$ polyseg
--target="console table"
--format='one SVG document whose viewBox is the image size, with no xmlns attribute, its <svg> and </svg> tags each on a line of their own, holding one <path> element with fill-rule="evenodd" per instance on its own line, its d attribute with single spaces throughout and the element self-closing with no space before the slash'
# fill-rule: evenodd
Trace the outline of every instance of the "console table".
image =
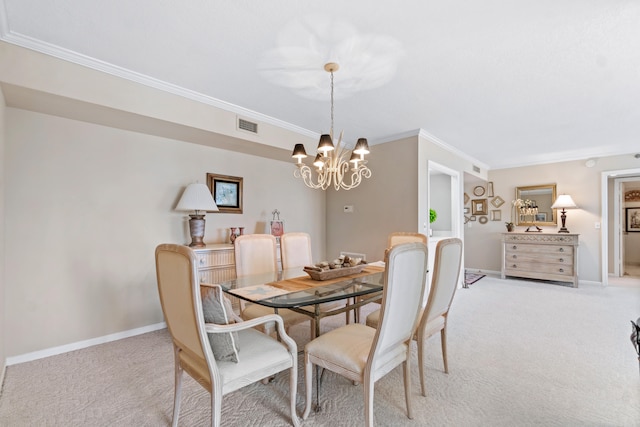
<svg viewBox="0 0 640 427">
<path fill-rule="evenodd" d="M 192 248 L 196 255 L 199 275 L 201 283 L 208 283 L 215 284 L 235 279 L 236 275 L 235 270 L 235 259 L 234 246 L 231 244 L 210 244 L 205 247 L 199 248 Z"/>
<path fill-rule="evenodd" d="M 501 277 L 511 276 L 572 283 L 573 287 L 578 287 L 578 253 L 579 235 L 564 233 L 522 233 L 511 232 L 502 234 L 503 250 Z"/>
</svg>

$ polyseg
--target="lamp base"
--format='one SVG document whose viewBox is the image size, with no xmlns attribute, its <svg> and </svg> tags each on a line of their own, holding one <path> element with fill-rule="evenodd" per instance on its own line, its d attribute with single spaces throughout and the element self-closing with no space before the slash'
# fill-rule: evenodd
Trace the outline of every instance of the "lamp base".
<svg viewBox="0 0 640 427">
<path fill-rule="evenodd" d="M 206 245 L 203 240 L 205 232 L 205 222 L 204 215 L 200 214 L 190 214 L 189 226 L 190 228 L 190 233 L 192 241 L 188 246 L 191 247 L 205 247 Z"/>
<path fill-rule="evenodd" d="M 563 208 L 561 212 L 561 227 L 558 231 L 558 233 L 569 233 L 569 231 L 566 227 L 566 210 Z"/>
</svg>

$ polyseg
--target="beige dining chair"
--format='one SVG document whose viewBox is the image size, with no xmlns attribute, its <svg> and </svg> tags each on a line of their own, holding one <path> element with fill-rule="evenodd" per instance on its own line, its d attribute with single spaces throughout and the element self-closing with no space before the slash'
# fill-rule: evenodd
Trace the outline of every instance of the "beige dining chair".
<svg viewBox="0 0 640 427">
<path fill-rule="evenodd" d="M 276 273 L 278 269 L 276 237 L 268 234 L 246 234 L 237 237 L 234 243 L 236 276 L 240 277 L 248 275 L 266 273 Z M 253 303 L 248 303 L 240 299 L 240 315 L 243 319 L 248 320 L 266 315 L 274 312 L 273 308 L 268 307 Z M 278 313 L 284 321 L 285 327 L 287 331 L 290 326 L 310 320 L 309 316 L 286 309 L 278 309 Z M 274 332 L 273 325 L 267 325 L 264 329 L 265 333 L 270 334 Z"/>
<path fill-rule="evenodd" d="M 328 369 L 364 386 L 365 408 L 365 425 L 373 426 L 374 383 L 399 365 L 403 365 L 406 404 L 408 417 L 412 419 L 410 373 L 411 339 L 415 332 L 425 288 L 428 259 L 426 246 L 420 243 L 407 243 L 395 246 L 385 256 L 386 265 L 380 319 L 380 327 L 376 329 L 357 323 L 343 326 L 328 332 L 313 340 L 305 346 L 305 370 L 306 404 L 303 418 L 307 418 L 311 410 L 312 390 L 312 369 L 314 365 L 319 368 Z M 318 384 L 317 397 L 321 393 Z M 320 381 L 316 371 L 316 381 Z"/>
<path fill-rule="evenodd" d="M 418 242 L 427 245 L 427 236 L 421 233 L 413 232 L 393 232 L 388 235 L 387 240 L 387 247 L 385 250 L 385 255 L 388 250 L 394 246 L 399 244 L 411 242 Z M 354 315 L 356 324 L 360 322 L 361 311 L 359 306 L 355 311 Z M 367 295 L 366 298 L 370 298 L 378 294 L 373 295 Z M 359 297 L 355 299 L 358 301 L 363 298 Z M 377 304 L 379 302 L 373 302 Z"/>
<path fill-rule="evenodd" d="M 207 285 L 212 293 L 211 305 L 207 304 L 213 310 L 218 324 L 206 323 L 199 280 L 196 256 L 190 247 L 173 244 L 160 244 L 155 251 L 156 268 L 158 291 L 164 316 L 173 343 L 175 370 L 175 383 L 172 426 L 177 426 L 180 412 L 183 372 L 187 373 L 211 394 L 211 424 L 215 427 L 221 424 L 222 397 L 231 392 L 274 375 L 288 368 L 290 377 L 289 389 L 292 424 L 298 427 L 299 421 L 296 412 L 297 374 L 297 345 L 286 333 L 282 319 L 274 314 L 244 322 L 228 324 L 221 288 L 217 285 Z M 267 323 L 275 324 L 279 332 L 281 342 L 254 329 Z"/>
<path fill-rule="evenodd" d="M 431 285 L 424 310 L 422 310 L 420 323 L 414 337 L 418 344 L 418 360 L 422 395 L 426 397 L 426 391 L 424 369 L 424 359 L 426 340 L 437 332 L 441 332 L 441 343 L 445 374 L 448 373 L 448 367 L 446 343 L 446 335 L 448 315 L 458 284 L 460 274 L 463 243 L 459 238 L 442 239 L 437 243 Z M 378 310 L 371 313 L 366 320 L 366 324 L 371 327 L 376 328 L 379 323 L 381 312 Z"/>
<path fill-rule="evenodd" d="M 309 233 L 299 232 L 289 232 L 282 235 L 280 241 L 281 260 L 283 270 L 293 268 L 313 265 L 311 245 L 311 239 Z M 347 301 L 342 300 L 320 304 L 319 308 L 320 312 L 327 312 L 336 309 L 345 305 Z M 315 320 L 311 321 L 311 339 L 315 338 Z M 315 308 L 312 306 L 301 307 L 301 308 L 313 312 Z M 349 316 L 347 311 L 346 318 L 348 323 Z"/>
<path fill-rule="evenodd" d="M 398 244 L 410 242 L 420 242 L 427 245 L 427 236 L 421 233 L 411 232 L 393 232 L 388 235 L 388 239 L 387 248 L 390 248 Z"/>
</svg>

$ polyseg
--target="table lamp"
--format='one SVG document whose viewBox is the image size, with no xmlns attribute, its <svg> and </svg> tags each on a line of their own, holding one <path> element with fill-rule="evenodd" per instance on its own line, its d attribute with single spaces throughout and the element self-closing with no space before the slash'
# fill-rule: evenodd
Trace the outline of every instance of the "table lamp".
<svg viewBox="0 0 640 427">
<path fill-rule="evenodd" d="M 191 239 L 190 247 L 202 247 L 206 246 L 203 240 L 205 232 L 205 211 L 217 212 L 218 208 L 209 189 L 205 184 L 197 183 L 192 183 L 187 186 L 182 195 L 175 209 L 181 211 L 195 211 L 195 214 L 189 214 L 190 218 L 189 223 Z"/>
<path fill-rule="evenodd" d="M 579 208 L 572 199 L 570 195 L 563 194 L 558 197 L 551 207 L 553 209 L 562 209 L 561 216 L 561 221 L 562 225 L 558 232 L 559 233 L 569 233 L 569 230 L 565 227 L 566 219 L 566 209 L 574 209 Z"/>
</svg>

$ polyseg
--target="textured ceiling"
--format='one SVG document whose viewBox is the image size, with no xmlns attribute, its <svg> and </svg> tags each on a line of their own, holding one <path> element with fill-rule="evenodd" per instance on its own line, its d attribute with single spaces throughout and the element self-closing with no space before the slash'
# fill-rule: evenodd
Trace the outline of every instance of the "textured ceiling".
<svg viewBox="0 0 640 427">
<path fill-rule="evenodd" d="M 640 150 L 640 5 L 638 1 L 567 0 L 515 1 L 511 0 L 375 1 L 365 0 L 309 2 L 294 0 L 247 1 L 93 0 L 0 0 L 2 39 L 103 69 L 140 75 L 178 87 L 318 133 L 330 130 L 329 76 L 322 68 L 327 61 L 339 62 L 340 70 L 335 73 L 335 130 L 343 130 L 348 141 L 364 136 L 375 144 L 419 129 L 493 168 L 629 153 Z"/>
</svg>

